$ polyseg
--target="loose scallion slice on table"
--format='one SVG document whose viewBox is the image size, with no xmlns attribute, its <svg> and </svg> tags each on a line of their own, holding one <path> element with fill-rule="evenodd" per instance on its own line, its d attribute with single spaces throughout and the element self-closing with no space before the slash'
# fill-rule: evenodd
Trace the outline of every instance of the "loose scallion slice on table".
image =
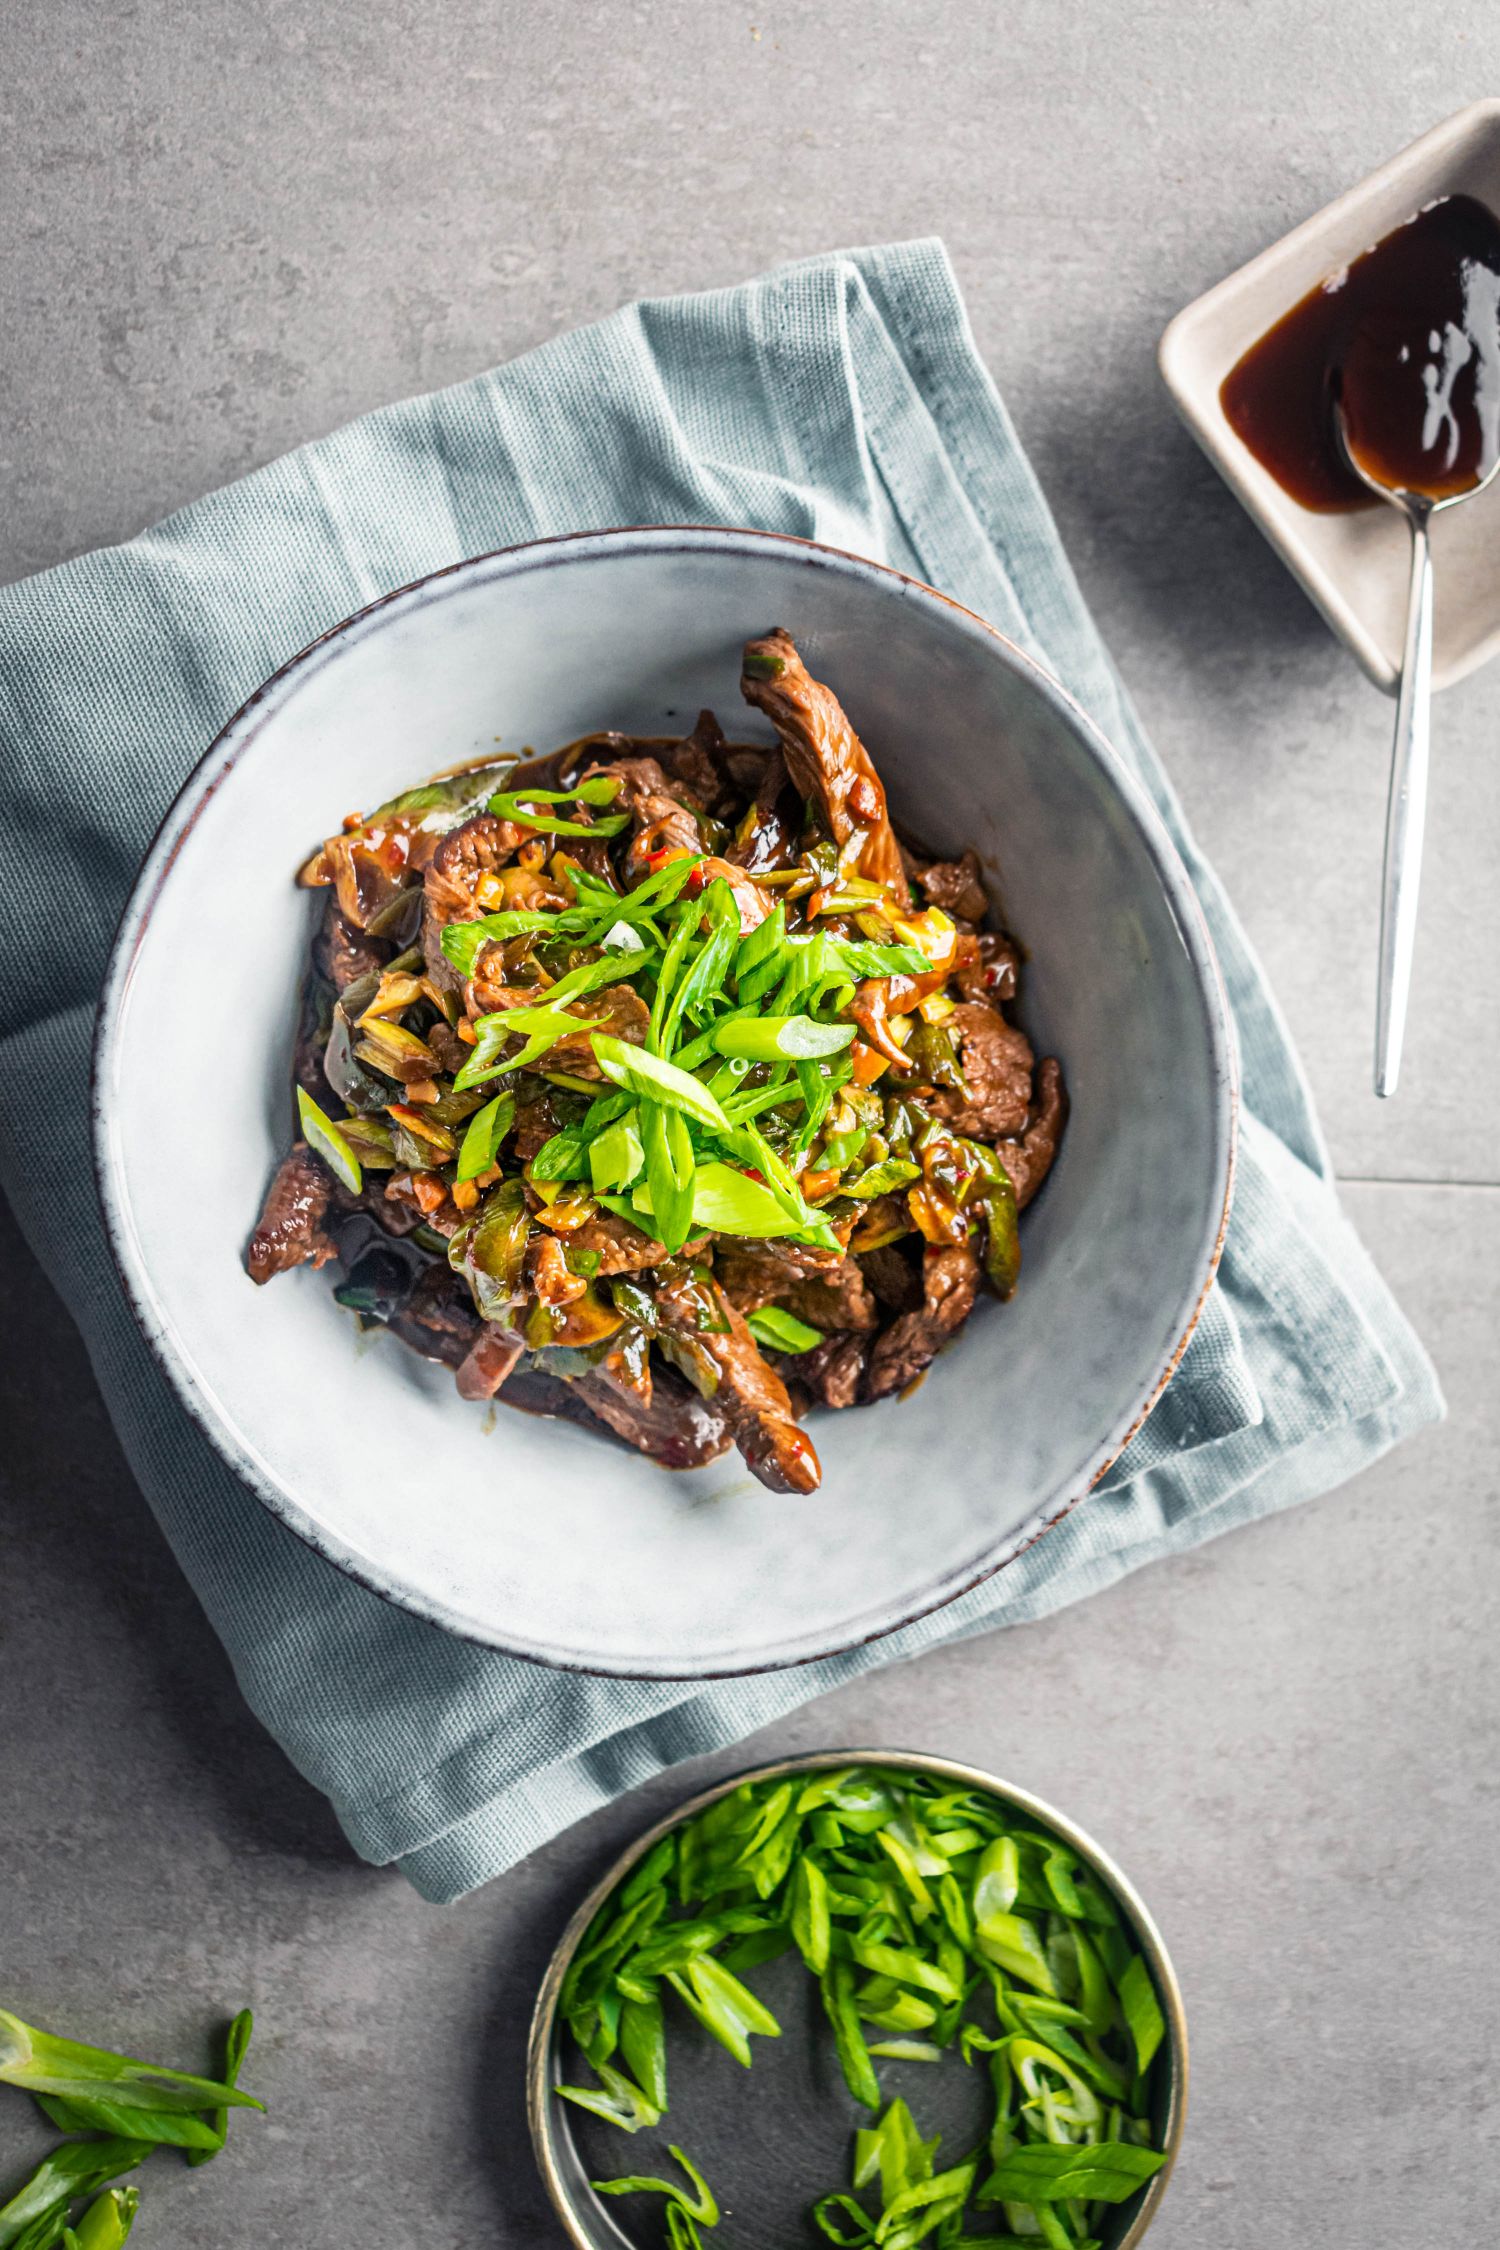
<svg viewBox="0 0 1500 2250">
<path fill-rule="evenodd" d="M 81 2099 L 107 2094 L 112 2100 L 140 2110 L 200 2110 L 207 2106 L 263 2106 L 252 2096 L 222 2082 L 151 2064 L 108 2050 L 91 2047 L 41 2031 L 0 2008 L 0 2081 L 62 2098 Z"/>
<path fill-rule="evenodd" d="M 64 2141 L 42 2161 L 0 2211 L 0 2250 L 30 2250 L 59 2242 L 72 2204 L 83 2196 L 95 2194 L 111 2180 L 140 2164 L 151 2151 L 151 2143 L 114 2136 L 99 2139 Z"/>
<path fill-rule="evenodd" d="M 61 2238 L 61 2250 L 121 2250 L 131 2232 L 140 2202 L 139 2190 L 133 2187 L 108 2189 L 92 2203 L 75 2228 L 66 2229 Z"/>
<path fill-rule="evenodd" d="M 118 2250 L 130 2232 L 139 2199 L 135 2188 L 113 2189 L 107 2184 L 142 2163 L 156 2147 L 176 2147 L 192 2163 L 208 2162 L 225 2144 L 229 2108 L 263 2106 L 236 2084 L 251 2034 L 251 2014 L 243 2010 L 228 2028 L 223 2079 L 201 2077 L 45 2033 L 0 2009 L 0 2079 L 31 2093 L 46 2118 L 71 2136 L 49 2154 L 0 2209 L 0 2250 Z M 74 2207 L 90 2196 L 96 2199 L 75 2219 Z"/>
<path fill-rule="evenodd" d="M 232 2020 L 226 2032 L 224 2082 L 230 2086 L 236 2086 L 250 2045 L 254 2026 L 253 2013 L 248 2009 L 242 2009 Z M 220 2107 L 211 2114 L 210 2120 L 218 2137 L 214 2146 L 190 2150 L 185 2158 L 189 2165 L 198 2166 L 211 2160 L 225 2144 L 228 2131 L 228 2111 Z"/>
<path fill-rule="evenodd" d="M 1105 2209 L 1140 2190 L 1166 2160 L 1152 2144 L 1153 2071 L 1165 2028 L 1150 1970 L 1113 1901 L 1065 1843 L 1017 1819 L 999 1799 L 930 1775 L 875 1766 L 781 1776 L 740 1785 L 659 1841 L 600 1910 L 564 1978 L 559 2012 L 599 2083 L 558 2087 L 560 2094 L 633 2133 L 656 2127 L 666 2110 L 666 2058 L 674 2023 L 693 2016 L 744 2066 L 753 2063 L 753 2038 L 779 2036 L 780 2024 L 747 1980 L 758 1963 L 788 1950 L 816 1980 L 848 2090 L 875 2118 L 856 2132 L 849 2186 L 821 2198 L 812 2216 L 840 2250 L 909 2250 L 930 2237 L 943 2250 L 984 2240 L 1075 2250 L 1096 2244 Z M 939 2137 L 924 2138 L 905 2100 L 883 2101 L 876 2059 L 979 2068 L 992 2088 L 992 2120 L 982 2139 L 939 2163 Z M 712 2226 L 700 2177 L 674 2147 L 700 2198 L 647 2171 L 599 2184 L 603 2193 L 655 2192 L 666 2197 L 669 2240 L 690 2250 L 697 2225 Z M 1000 2204 L 1005 2225 L 998 2236 L 988 2208 Z"/>
</svg>

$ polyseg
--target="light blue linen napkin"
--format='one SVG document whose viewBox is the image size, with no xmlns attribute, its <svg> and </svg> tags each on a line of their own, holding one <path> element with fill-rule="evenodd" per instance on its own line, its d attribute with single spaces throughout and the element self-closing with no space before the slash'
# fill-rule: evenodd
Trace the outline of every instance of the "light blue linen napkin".
<svg viewBox="0 0 1500 2250">
<path fill-rule="evenodd" d="M 379 412 L 192 506 L 138 538 L 0 592 L 0 813 L 11 841 L 0 950 L 0 1172 L 31 1242 L 73 1310 L 133 1469 L 229 1652 L 248 1700 L 303 1773 L 329 1796 L 359 1853 L 401 1867 L 429 1899 L 455 1899 L 601 1803 L 675 1761 L 721 1747 L 825 1688 L 949 1638 L 1034 1618 L 1229 1527 L 1331 1488 L 1443 1410 L 1432 1368 L 1339 1210 L 1308 1092 L 1272 996 L 1097 638 L 1028 465 L 976 349 L 945 252 L 931 242 L 808 260 L 731 291 L 639 304 L 454 389 Z M 810 1667 L 711 1685 L 618 1682 L 557 1673 L 471 1646 L 367 1594 L 302 1545 L 241 1486 L 178 1407 L 124 1307 L 96 1213 L 88 1139 L 88 1049 L 101 970 L 135 867 L 169 802 L 217 729 L 263 678 L 309 640 L 371 598 L 460 557 L 553 533 L 625 524 L 717 521 L 809 536 L 895 564 L 987 616 L 1059 675 L 1147 784 L 1197 883 L 1224 969 L 1242 1047 L 1244 1102 L 1237 1199 L 1219 1281 L 1174 1384 L 1104 1485 L 997 1578 L 899 1635 Z"/>
</svg>

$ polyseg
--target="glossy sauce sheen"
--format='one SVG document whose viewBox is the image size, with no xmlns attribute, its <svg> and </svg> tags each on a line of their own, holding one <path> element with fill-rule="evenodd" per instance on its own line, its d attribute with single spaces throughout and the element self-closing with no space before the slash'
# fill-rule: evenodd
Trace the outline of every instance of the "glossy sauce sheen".
<svg viewBox="0 0 1500 2250">
<path fill-rule="evenodd" d="M 1325 514 L 1381 505 L 1356 479 L 1340 451 L 1333 410 L 1341 397 L 1352 448 L 1377 480 L 1437 499 L 1472 489 L 1490 469 L 1500 448 L 1500 221 L 1476 199 L 1459 195 L 1436 201 L 1312 291 L 1247 351 L 1221 384 L 1220 401 L 1231 428 L 1283 488 L 1307 509 Z"/>
</svg>

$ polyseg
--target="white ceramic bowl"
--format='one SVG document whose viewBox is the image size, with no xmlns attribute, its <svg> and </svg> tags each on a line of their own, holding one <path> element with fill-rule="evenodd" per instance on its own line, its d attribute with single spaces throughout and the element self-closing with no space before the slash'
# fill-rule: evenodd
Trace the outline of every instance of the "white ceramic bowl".
<svg viewBox="0 0 1500 2250">
<path fill-rule="evenodd" d="M 1220 405 L 1220 384 L 1245 352 L 1307 293 L 1436 198 L 1463 192 L 1500 213 L 1500 99 L 1476 102 L 1452 116 L 1180 312 L 1164 332 L 1159 349 L 1160 370 L 1181 416 L 1236 495 L 1376 685 L 1394 693 L 1400 670 L 1410 571 L 1409 530 L 1396 511 L 1381 507 L 1335 515 L 1310 512 L 1284 491 L 1233 430 Z M 1499 485 L 1434 519 L 1432 536 L 1438 592 L 1435 615 L 1433 685 L 1440 688 L 1464 677 L 1500 649 L 1500 489 Z"/>
<path fill-rule="evenodd" d="M 891 1630 L 994 1572 L 1086 1491 L 1157 1397 L 1195 1321 L 1222 1241 L 1234 1136 L 1231 1044 L 1210 944 L 1185 872 L 1144 796 L 1058 685 L 984 623 L 933 592 L 878 566 L 797 541 L 732 530 L 655 529 L 590 534 L 467 561 L 365 609 L 279 671 L 225 728 L 172 808 L 127 908 L 102 1000 L 96 1065 L 97 1155 L 105 1219 L 136 1315 L 185 1403 L 249 1486 L 304 1539 L 367 1586 L 458 1632 L 546 1663 L 634 1676 L 699 1676 L 795 1663 Z M 363 1338 L 320 1274 L 303 1269 L 257 1290 L 240 1262 L 267 1178 L 288 1143 L 287 1059 L 313 904 L 291 879 L 304 854 L 343 814 L 492 746 L 549 748 L 606 725 L 649 734 L 687 727 L 702 703 L 747 738 L 764 731 L 736 694 L 741 642 L 779 622 L 844 699 L 888 783 L 896 817 L 937 848 L 976 847 L 996 880 L 1007 920 L 1031 950 L 1021 1013 L 1040 1050 L 1061 1055 L 1074 1107 L 1059 1163 L 1023 1227 L 1025 1273 L 1011 1305 L 984 1303 L 912 1399 L 817 1420 L 824 1488 L 810 1500 L 772 1496 L 731 1456 L 698 1473 L 672 1474 L 576 1427 L 464 1404 L 450 1376 L 387 1337 Z"/>
</svg>

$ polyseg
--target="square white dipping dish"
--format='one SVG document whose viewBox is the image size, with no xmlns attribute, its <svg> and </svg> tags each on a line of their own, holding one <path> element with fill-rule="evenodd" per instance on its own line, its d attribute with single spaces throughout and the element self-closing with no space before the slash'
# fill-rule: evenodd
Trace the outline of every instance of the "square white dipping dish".
<svg viewBox="0 0 1500 2250">
<path fill-rule="evenodd" d="M 1394 693 L 1399 669 L 1409 580 L 1409 534 L 1397 512 L 1386 508 L 1325 515 L 1306 509 L 1285 492 L 1232 429 L 1221 404 L 1220 386 L 1242 355 L 1305 295 L 1434 200 L 1465 193 L 1500 215 L 1500 100 L 1488 99 L 1462 109 L 1180 312 L 1162 335 L 1158 359 L 1167 388 L 1189 429 L 1327 620 L 1379 687 Z M 1443 687 L 1467 675 L 1500 649 L 1500 488 L 1499 484 L 1464 507 L 1440 514 L 1432 529 L 1437 590 L 1433 685 Z"/>
</svg>

